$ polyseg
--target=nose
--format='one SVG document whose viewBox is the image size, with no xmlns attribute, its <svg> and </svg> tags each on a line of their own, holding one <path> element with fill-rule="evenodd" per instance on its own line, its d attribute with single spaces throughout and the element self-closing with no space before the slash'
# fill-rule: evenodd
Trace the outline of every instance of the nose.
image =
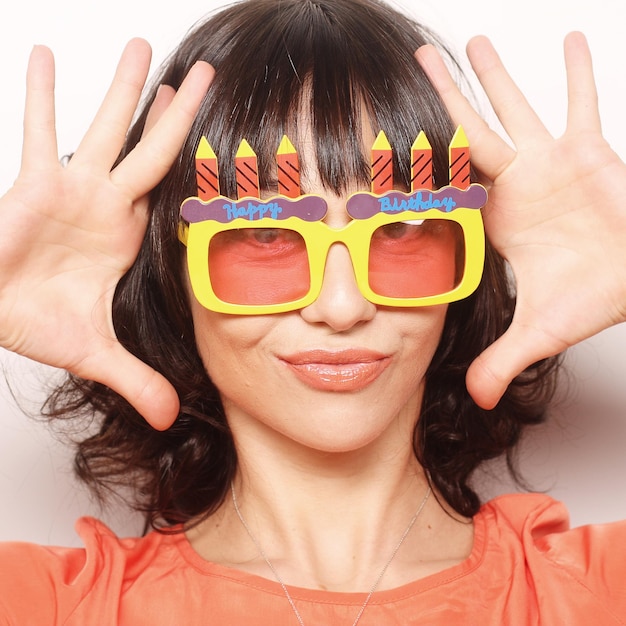
<svg viewBox="0 0 626 626">
<path fill-rule="evenodd" d="M 361 322 L 371 320 L 376 312 L 376 306 L 363 296 L 357 286 L 352 263 L 348 250 L 343 244 L 335 243 L 330 248 L 326 262 L 322 288 L 318 298 L 310 305 L 300 310 L 303 319 L 309 323 L 324 323 L 336 332 L 344 332 Z"/>
</svg>

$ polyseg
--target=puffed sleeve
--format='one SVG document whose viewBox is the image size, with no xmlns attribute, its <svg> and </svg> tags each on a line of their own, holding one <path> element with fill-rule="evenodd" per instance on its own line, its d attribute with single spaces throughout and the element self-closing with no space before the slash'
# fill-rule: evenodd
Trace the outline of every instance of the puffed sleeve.
<svg viewBox="0 0 626 626">
<path fill-rule="evenodd" d="M 570 528 L 567 510 L 563 504 L 543 495 L 527 495 L 525 507 L 516 507 L 517 498 L 501 498 L 497 505 L 499 515 L 507 519 L 511 527 L 519 529 L 529 582 L 534 587 L 541 623 L 569 624 L 582 623 L 582 615 L 586 616 L 584 624 L 626 624 L 626 521 Z"/>
<path fill-rule="evenodd" d="M 85 548 L 61 548 L 16 542 L 0 543 L 0 624 L 41 626 L 57 624 L 80 623 L 83 601 L 89 596 L 89 604 L 103 610 L 97 616 L 98 625 L 116 624 L 116 587 L 119 591 L 122 582 L 124 567 L 116 556 L 117 552 L 113 549 L 112 534 L 104 525 L 90 518 L 83 518 L 77 522 L 76 528 L 84 543 Z"/>
</svg>

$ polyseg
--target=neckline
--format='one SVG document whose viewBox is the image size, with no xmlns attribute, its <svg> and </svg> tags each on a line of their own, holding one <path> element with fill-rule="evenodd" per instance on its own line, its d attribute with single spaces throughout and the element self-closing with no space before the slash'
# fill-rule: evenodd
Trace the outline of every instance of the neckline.
<svg viewBox="0 0 626 626">
<path fill-rule="evenodd" d="M 477 569 L 483 560 L 488 542 L 488 529 L 483 506 L 472 520 L 474 531 L 473 543 L 471 552 L 462 562 L 440 571 L 395 588 L 377 591 L 373 594 L 369 604 L 381 604 L 392 603 L 424 592 L 459 579 L 470 574 Z M 171 536 L 182 558 L 201 575 L 209 577 L 220 578 L 231 583 L 246 586 L 268 594 L 284 597 L 284 592 L 280 584 L 275 580 L 205 560 L 194 549 L 182 529 L 176 529 L 181 531 Z M 286 585 L 293 599 L 308 602 L 331 604 L 361 605 L 368 592 L 345 592 L 327 591 Z"/>
</svg>

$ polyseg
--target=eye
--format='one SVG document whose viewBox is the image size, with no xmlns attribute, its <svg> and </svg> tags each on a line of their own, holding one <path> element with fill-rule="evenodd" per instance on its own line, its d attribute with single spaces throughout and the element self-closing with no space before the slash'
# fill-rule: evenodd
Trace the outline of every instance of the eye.
<svg viewBox="0 0 626 626">
<path fill-rule="evenodd" d="M 302 244 L 302 238 L 300 234 L 289 229 L 275 228 L 262 228 L 260 229 L 243 229 L 251 231 L 250 235 L 254 240 L 257 243 L 264 245 L 276 244 L 287 245 Z"/>
<path fill-rule="evenodd" d="M 389 239 L 400 239 L 404 237 L 408 234 L 413 234 L 418 230 L 415 225 L 404 223 L 406 222 L 397 222 L 385 225 L 376 230 L 376 236 L 377 236 Z"/>
<path fill-rule="evenodd" d="M 276 242 L 282 232 L 278 229 L 252 229 L 254 239 L 258 242 L 262 244 L 268 244 Z"/>
<path fill-rule="evenodd" d="M 280 257 L 285 258 L 303 254 L 306 259 L 306 245 L 304 240 L 298 232 L 289 229 L 275 228 L 244 228 L 225 231 L 216 234 L 211 240 L 209 247 L 209 254 L 215 264 L 220 255 L 232 255 L 237 258 L 258 261 L 262 259 L 266 261 Z"/>
</svg>

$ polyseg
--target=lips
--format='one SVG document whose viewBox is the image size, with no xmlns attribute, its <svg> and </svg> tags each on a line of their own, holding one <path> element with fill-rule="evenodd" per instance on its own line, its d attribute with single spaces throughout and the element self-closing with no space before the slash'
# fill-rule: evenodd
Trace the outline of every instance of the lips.
<svg viewBox="0 0 626 626">
<path fill-rule="evenodd" d="M 351 349 L 338 351 L 312 350 L 297 353 L 280 358 L 301 381 L 314 389 L 329 391 L 357 391 L 363 389 L 377 379 L 390 363 L 390 357 L 375 351 L 363 349 Z"/>
</svg>

